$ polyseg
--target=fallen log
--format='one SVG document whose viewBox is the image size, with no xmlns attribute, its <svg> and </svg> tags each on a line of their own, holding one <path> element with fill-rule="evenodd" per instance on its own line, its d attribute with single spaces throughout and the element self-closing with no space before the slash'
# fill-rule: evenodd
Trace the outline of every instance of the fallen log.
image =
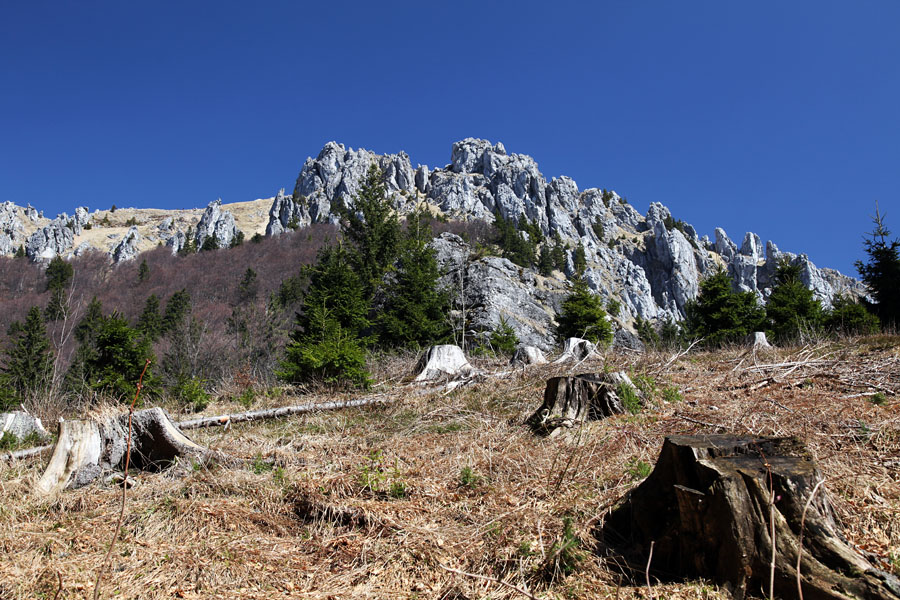
<svg viewBox="0 0 900 600">
<path fill-rule="evenodd" d="M 21 460 L 38 456 L 53 450 L 54 446 L 52 445 L 44 445 L 15 451 L 7 452 L 0 454 L 0 461 L 9 462 L 16 460 Z"/>
<path fill-rule="evenodd" d="M 658 579 L 669 581 L 691 578 L 710 579 L 726 587 L 739 600 L 751 594 L 810 600 L 900 599 L 900 581 L 876 567 L 846 543 L 822 485 L 822 478 L 804 445 L 794 438 L 770 438 L 703 435 L 667 437 L 653 472 L 610 513 L 595 534 L 610 565 L 642 576 L 653 554 L 649 572 Z M 800 577 L 796 571 L 799 557 Z"/>
<path fill-rule="evenodd" d="M 314 404 L 297 405 L 270 409 L 263 409 L 232 414 L 199 418 L 178 422 L 177 426 L 181 429 L 192 429 L 219 426 L 224 426 L 234 423 L 277 418 L 312 412 L 332 410 L 357 407 L 389 402 L 387 398 L 380 396 L 375 396 L 360 399 L 343 401 L 336 401 Z"/>
<path fill-rule="evenodd" d="M 551 436 L 558 434 L 562 427 L 571 428 L 587 420 L 598 420 L 609 416 L 626 412 L 629 408 L 620 394 L 621 386 L 628 386 L 634 391 L 635 397 L 639 398 L 638 393 L 625 371 L 605 374 L 585 374 L 569 377 L 556 377 L 549 379 L 546 385 L 542 405 L 526 420 L 526 424 L 538 435 Z"/>
</svg>

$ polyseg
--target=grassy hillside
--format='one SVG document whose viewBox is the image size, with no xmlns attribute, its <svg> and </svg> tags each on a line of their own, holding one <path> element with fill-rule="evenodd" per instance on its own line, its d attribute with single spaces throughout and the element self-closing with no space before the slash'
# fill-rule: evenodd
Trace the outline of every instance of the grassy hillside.
<svg viewBox="0 0 900 600">
<path fill-rule="evenodd" d="M 135 473 L 138 485 L 129 492 L 122 535 L 113 553 L 112 571 L 103 587 L 103 598 L 525 598 L 499 580 L 544 598 L 728 598 L 710 582 L 652 583 L 624 578 L 592 553 L 592 532 L 611 506 L 648 474 L 666 435 L 700 432 L 798 436 L 806 442 L 827 480 L 826 488 L 850 543 L 889 559 L 882 567 L 900 572 L 900 401 L 900 337 L 882 336 L 756 354 L 742 348 L 713 353 L 625 355 L 611 353 L 573 368 L 575 373 L 625 369 L 652 395 L 652 406 L 640 413 L 614 417 L 552 439 L 537 439 L 521 424 L 540 404 L 546 378 L 572 372 L 573 366 L 550 365 L 509 372 L 499 361 L 477 363 L 488 375 L 450 392 L 445 386 L 422 387 L 411 384 L 412 359 L 386 358 L 377 366 L 375 391 L 391 402 L 386 405 L 192 432 L 195 440 L 249 461 L 247 468 L 187 465 L 159 473 Z M 61 577 L 66 598 L 91 597 L 93 580 L 112 534 L 119 509 L 119 489 L 99 482 L 46 502 L 28 494 L 42 464 L 22 463 L 0 470 L 0 599 L 53 598 Z M 308 390 L 301 400 L 286 393 L 258 400 L 259 407 L 335 399 L 324 391 Z M 242 410 L 242 406 L 224 401 L 209 406 L 206 415 Z"/>
</svg>

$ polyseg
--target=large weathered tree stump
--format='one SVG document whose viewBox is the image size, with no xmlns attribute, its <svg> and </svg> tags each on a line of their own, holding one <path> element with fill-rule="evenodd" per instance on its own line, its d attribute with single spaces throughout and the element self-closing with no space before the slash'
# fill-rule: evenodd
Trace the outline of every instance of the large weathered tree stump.
<svg viewBox="0 0 900 600">
<path fill-rule="evenodd" d="M 661 581 L 703 577 L 725 585 L 738 600 L 749 595 L 768 596 L 774 554 L 774 594 L 779 598 L 799 598 L 796 568 L 802 528 L 801 588 L 804 600 L 900 599 L 900 581 L 878 569 L 847 544 L 836 521 L 823 486 L 816 488 L 822 477 L 802 443 L 793 438 L 763 438 L 710 435 L 667 437 L 653 473 L 610 513 L 596 534 L 611 565 L 643 575 L 652 549 L 651 573 Z"/>
<path fill-rule="evenodd" d="M 571 428 L 587 420 L 598 420 L 609 416 L 626 412 L 626 407 L 620 395 L 620 386 L 627 385 L 632 389 L 637 397 L 637 391 L 627 374 L 621 371 L 607 374 L 585 374 L 569 377 L 555 377 L 548 380 L 545 390 L 543 402 L 540 408 L 525 422 L 536 434 L 550 436 L 558 434 L 562 428 Z"/>
<path fill-rule="evenodd" d="M 571 337 L 566 340 L 564 346 L 563 350 L 559 357 L 555 360 L 553 364 L 559 364 L 570 361 L 581 362 L 591 356 L 596 350 L 596 345 L 587 340 L 579 338 Z"/>
<path fill-rule="evenodd" d="M 43 495 L 50 495 L 68 488 L 77 488 L 88 484 L 105 471 L 123 468 L 127 448 L 128 418 L 127 413 L 117 418 L 111 418 L 101 422 L 84 420 L 60 421 L 58 440 L 47 468 L 35 487 L 36 492 Z M 146 470 L 157 470 L 172 464 L 176 459 L 200 456 L 208 453 L 206 448 L 195 443 L 184 435 L 160 407 L 134 412 L 132 421 L 131 466 Z"/>
<path fill-rule="evenodd" d="M 466 359 L 462 350 L 456 345 L 438 345 L 430 347 L 420 359 L 416 368 L 418 374 L 414 381 L 428 381 L 468 376 L 473 373 L 473 369 Z"/>
<path fill-rule="evenodd" d="M 35 435 L 41 440 L 49 438 L 50 436 L 43 426 L 40 419 L 36 418 L 24 411 L 14 411 L 10 412 L 0 413 L 0 435 L 5 434 L 12 435 L 21 440 L 33 435 Z"/>
</svg>

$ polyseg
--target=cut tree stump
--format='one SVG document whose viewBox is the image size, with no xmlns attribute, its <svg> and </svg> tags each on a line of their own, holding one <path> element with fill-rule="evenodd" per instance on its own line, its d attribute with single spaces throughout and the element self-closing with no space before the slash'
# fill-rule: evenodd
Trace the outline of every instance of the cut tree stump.
<svg viewBox="0 0 900 600">
<path fill-rule="evenodd" d="M 510 365 L 518 365 L 525 366 L 537 364 L 545 364 L 548 362 L 542 351 L 538 348 L 533 346 L 518 346 L 510 360 Z"/>
<path fill-rule="evenodd" d="M 419 361 L 416 369 L 418 374 L 414 381 L 430 381 L 471 375 L 474 370 L 468 362 L 460 347 L 453 345 L 437 345 L 429 348 Z"/>
<path fill-rule="evenodd" d="M 88 484 L 106 471 L 124 468 L 128 431 L 128 414 L 100 422 L 84 420 L 60 421 L 58 440 L 47 468 L 35 487 L 37 494 L 50 495 L 68 488 L 77 488 Z M 213 456 L 206 448 L 195 443 L 184 435 L 161 407 L 134 412 L 132 421 L 131 466 L 146 470 L 158 470 L 170 465 L 178 459 Z"/>
<path fill-rule="evenodd" d="M 571 428 L 587 420 L 598 420 L 609 416 L 626 412 L 626 408 L 619 394 L 620 385 L 629 385 L 639 395 L 627 374 L 623 372 L 616 372 L 605 374 L 584 374 L 566 377 L 555 377 L 548 380 L 545 389 L 543 402 L 540 408 L 526 420 L 526 424 L 538 435 L 551 436 L 558 434 L 563 427 Z"/>
<path fill-rule="evenodd" d="M 560 364 L 569 361 L 574 361 L 579 362 L 585 360 L 595 352 L 596 348 L 595 344 L 587 340 L 573 337 L 567 339 L 564 345 L 561 355 L 555 360 L 553 364 Z"/>
<path fill-rule="evenodd" d="M 641 583 L 649 561 L 651 574 L 660 580 L 668 581 L 698 578 L 710 579 L 728 588 L 736 599 L 769 595 L 770 567 L 774 559 L 774 590 L 776 598 L 799 598 L 796 568 L 802 533 L 801 585 L 803 600 L 900 599 L 900 581 L 874 566 L 845 541 L 828 500 L 819 473 L 804 445 L 794 438 L 767 438 L 706 435 L 667 437 L 652 474 L 623 500 L 608 516 L 595 533 L 610 565 L 637 574 Z"/>
<path fill-rule="evenodd" d="M 40 439 L 46 439 L 51 436 L 43 426 L 40 419 L 36 418 L 24 411 L 14 411 L 6 413 L 0 413 L 0 437 L 5 433 L 12 435 L 21 440 L 33 434 L 37 434 Z"/>
</svg>

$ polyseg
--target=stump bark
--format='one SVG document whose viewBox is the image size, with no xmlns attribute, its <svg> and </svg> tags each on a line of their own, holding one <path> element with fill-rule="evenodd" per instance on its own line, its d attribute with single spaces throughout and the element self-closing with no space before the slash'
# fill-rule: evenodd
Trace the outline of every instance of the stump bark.
<svg viewBox="0 0 900 600">
<path fill-rule="evenodd" d="M 796 569 L 802 527 L 801 587 L 803 600 L 900 599 L 900 583 L 849 546 L 842 535 L 823 486 L 812 496 L 821 476 L 803 444 L 794 438 L 764 438 L 709 435 L 667 437 L 653 473 L 610 513 L 596 533 L 602 551 L 607 555 L 611 564 L 640 574 L 641 581 L 654 543 L 650 571 L 657 579 L 669 581 L 697 577 L 711 579 L 727 587 L 738 600 L 749 594 L 767 596 L 774 552 L 774 588 L 777 598 L 799 598 Z"/>
<path fill-rule="evenodd" d="M 526 424 L 538 435 L 551 436 L 556 435 L 564 428 L 571 428 L 587 420 L 598 420 L 612 415 L 625 413 L 626 408 L 619 393 L 620 385 L 628 385 L 634 390 L 634 386 L 627 374 L 622 371 L 606 374 L 584 374 L 568 377 L 555 377 L 548 380 L 545 389 L 543 402 L 536 412 L 526 420 Z"/>
<path fill-rule="evenodd" d="M 101 422 L 84 420 L 60 421 L 59 436 L 50 461 L 42 476 L 35 485 L 35 491 L 42 495 L 50 495 L 68 488 L 82 487 L 93 481 L 105 471 L 123 468 L 127 448 L 128 418 L 127 413 L 117 418 L 111 418 Z M 187 438 L 171 420 L 166 412 L 159 407 L 135 412 L 132 419 L 131 466 L 146 470 L 157 470 L 172 464 L 176 459 L 206 455 L 208 450 Z"/>
</svg>

